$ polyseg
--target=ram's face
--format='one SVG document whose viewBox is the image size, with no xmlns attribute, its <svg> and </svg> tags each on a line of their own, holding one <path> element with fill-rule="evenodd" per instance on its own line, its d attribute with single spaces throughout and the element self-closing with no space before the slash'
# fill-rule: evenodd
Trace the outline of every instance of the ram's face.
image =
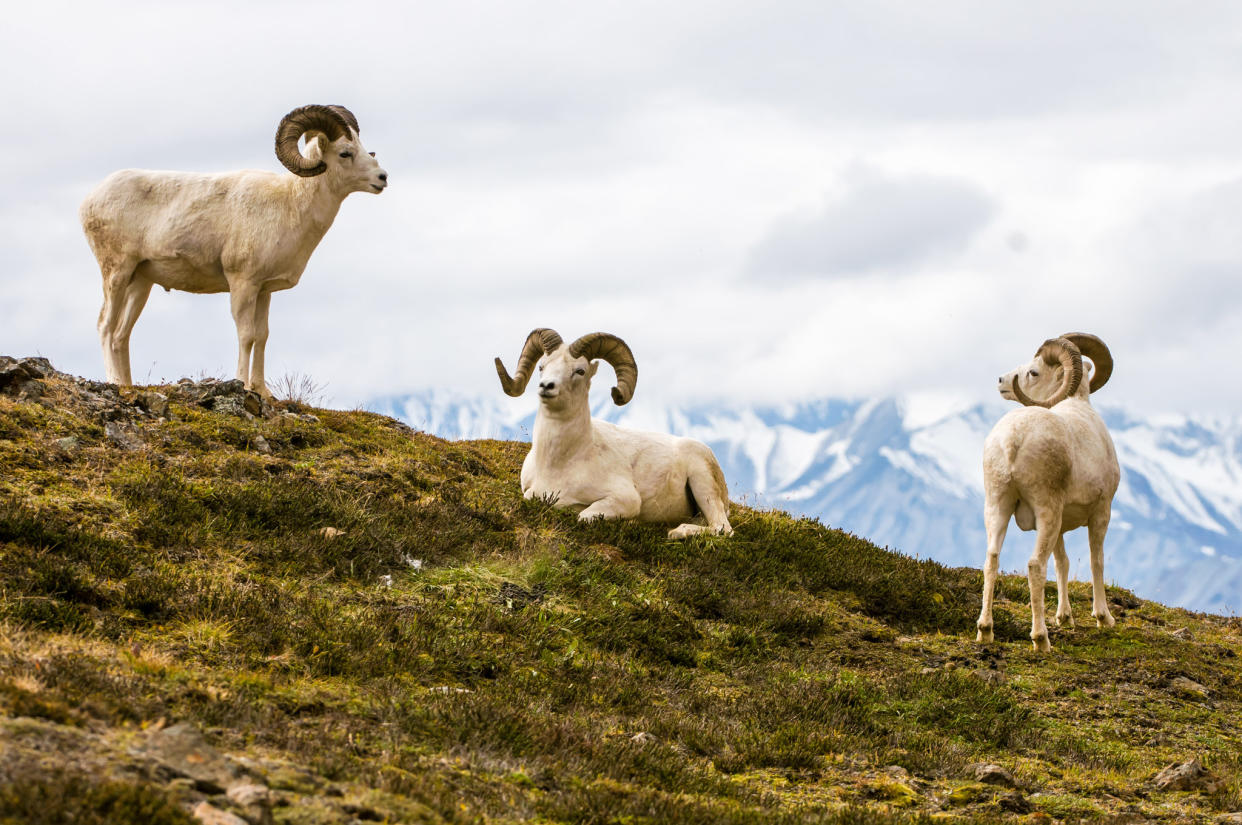
<svg viewBox="0 0 1242 825">
<path fill-rule="evenodd" d="M 1031 361 L 999 377 L 998 382 L 998 391 L 1005 400 L 1018 401 L 1011 389 L 1015 376 L 1023 392 L 1031 399 L 1042 401 L 1049 399 L 1061 388 L 1064 377 L 1064 370 L 1059 361 L 1054 358 L 1050 361 L 1044 356 L 1038 354 Z M 1084 377 L 1083 386 L 1087 385 L 1094 368 L 1089 359 L 1083 358 Z"/>
<path fill-rule="evenodd" d="M 584 357 L 574 357 L 569 354 L 568 347 L 560 347 L 540 361 L 537 374 L 539 397 L 542 404 L 552 410 L 566 409 L 573 404 L 585 401 L 589 395 L 590 381 L 598 367 L 598 362 L 593 362 Z"/>
<path fill-rule="evenodd" d="M 1017 400 L 1012 391 L 1013 380 L 1015 376 L 1024 393 L 1032 399 L 1042 401 L 1052 397 L 1061 387 L 1063 380 L 1063 370 L 1059 362 L 1054 359 L 1050 362 L 1038 353 L 1031 361 L 1000 377 L 999 382 L 1000 395 L 1008 400 Z"/>
<path fill-rule="evenodd" d="M 382 192 L 387 186 L 387 172 L 379 164 L 375 157 L 375 153 L 367 151 L 357 134 L 351 131 L 349 135 L 343 136 L 330 143 L 325 139 L 321 139 L 321 144 L 324 148 L 324 159 L 329 168 L 328 173 L 335 176 L 342 186 L 349 192 L 358 191 L 376 193 Z"/>
</svg>

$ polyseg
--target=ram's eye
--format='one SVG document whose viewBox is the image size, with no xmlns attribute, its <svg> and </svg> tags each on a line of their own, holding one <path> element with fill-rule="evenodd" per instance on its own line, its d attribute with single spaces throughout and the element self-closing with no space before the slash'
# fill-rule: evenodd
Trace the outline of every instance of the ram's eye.
<svg viewBox="0 0 1242 825">
<path fill-rule="evenodd" d="M 1038 377 L 1038 372 L 1034 370 L 1030 370 L 1028 374 L 1032 377 Z"/>
<path fill-rule="evenodd" d="M 344 151 L 340 153 L 340 158 L 349 158 L 353 157 L 353 153 L 349 151 Z"/>
<path fill-rule="evenodd" d="M 577 368 L 574 372 L 578 375 L 585 375 L 585 369 L 581 368 Z"/>
<path fill-rule="evenodd" d="M 369 152 L 368 154 L 372 157 L 374 158 L 376 155 L 376 153 L 374 152 Z"/>
</svg>

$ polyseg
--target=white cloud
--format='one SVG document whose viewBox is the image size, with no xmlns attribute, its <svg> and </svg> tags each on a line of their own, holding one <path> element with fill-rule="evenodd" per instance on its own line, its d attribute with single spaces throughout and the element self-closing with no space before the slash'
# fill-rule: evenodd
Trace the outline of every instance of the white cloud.
<svg viewBox="0 0 1242 825">
<path fill-rule="evenodd" d="M 997 211 L 989 196 L 967 181 L 929 175 L 891 176 L 861 163 L 846 170 L 841 192 L 812 214 L 805 212 L 781 218 L 753 253 L 749 268 L 756 281 L 782 280 L 873 272 L 889 273 L 958 254 Z"/>
</svg>

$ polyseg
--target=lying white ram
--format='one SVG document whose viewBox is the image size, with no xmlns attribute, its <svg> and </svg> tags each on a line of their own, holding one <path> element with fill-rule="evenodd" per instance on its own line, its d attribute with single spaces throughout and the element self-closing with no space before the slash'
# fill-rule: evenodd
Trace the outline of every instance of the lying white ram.
<svg viewBox="0 0 1242 825">
<path fill-rule="evenodd" d="M 1044 592 L 1049 554 L 1055 555 L 1058 584 L 1057 626 L 1073 623 L 1068 593 L 1068 562 L 1062 534 L 1085 525 L 1088 529 L 1093 590 L 1093 616 L 1101 628 L 1115 624 L 1106 602 L 1103 572 L 1103 546 L 1120 473 L 1114 445 L 1104 423 L 1088 397 L 1108 381 L 1114 365 L 1108 348 L 1096 335 L 1068 333 L 1043 343 L 1031 362 L 1000 378 L 1000 395 L 1024 405 L 1008 413 L 996 424 L 985 442 L 983 458 L 986 533 L 988 541 L 981 612 L 977 623 L 979 643 L 993 641 L 993 592 L 998 572 L 1000 550 L 1012 515 L 1021 530 L 1037 532 L 1035 547 L 1027 568 L 1032 610 L 1031 639 L 1037 651 L 1051 650 L 1045 618 Z M 1084 381 L 1084 354 L 1095 368 L 1088 381 Z"/>
<path fill-rule="evenodd" d="M 264 358 L 271 293 L 296 286 L 314 249 L 333 222 L 343 199 L 354 191 L 381 192 L 387 185 L 387 174 L 360 142 L 357 120 L 344 106 L 307 105 L 291 111 L 278 125 L 275 148 L 278 159 L 293 175 L 251 170 L 212 174 L 165 171 L 125 170 L 113 173 L 89 194 L 80 207 L 81 223 L 102 272 L 104 300 L 98 323 L 108 381 L 123 385 L 131 384 L 129 337 L 154 285 L 196 293 L 228 292 L 239 343 L 237 376 L 248 388 L 270 396 L 264 380 Z M 297 147 L 304 136 L 307 148 L 305 156 Z"/>
<path fill-rule="evenodd" d="M 636 385 L 637 367 L 629 347 L 618 337 L 604 333 L 587 334 L 566 347 L 556 331 L 535 328 L 525 342 L 514 376 L 510 377 L 499 358 L 494 359 L 504 392 L 513 397 L 521 396 L 537 363 L 540 402 L 532 436 L 532 446 L 522 466 L 521 485 L 525 498 L 550 497 L 557 507 L 578 509 L 579 520 L 598 518 L 636 518 L 652 522 L 683 522 L 668 533 L 669 538 L 680 539 L 703 532 L 729 535 L 727 485 L 713 451 L 700 441 L 663 434 L 633 431 L 590 417 L 589 386 L 601 359 L 613 365 L 618 381 L 611 394 L 617 405 L 628 403 Z M 705 524 L 689 522 L 700 514 Z"/>
</svg>

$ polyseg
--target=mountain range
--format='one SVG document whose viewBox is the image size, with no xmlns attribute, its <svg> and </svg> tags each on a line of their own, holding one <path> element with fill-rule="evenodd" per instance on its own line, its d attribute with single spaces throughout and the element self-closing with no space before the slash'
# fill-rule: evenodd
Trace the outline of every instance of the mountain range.
<svg viewBox="0 0 1242 825">
<path fill-rule="evenodd" d="M 638 400 L 623 408 L 601 403 L 594 414 L 622 425 L 695 437 L 711 446 L 721 462 L 734 500 L 811 517 L 908 554 L 960 566 L 981 566 L 986 546 L 982 523 L 982 446 L 989 429 L 1010 407 L 1002 401 L 980 402 L 924 396 L 904 396 L 861 401 L 829 398 L 782 405 L 703 404 L 664 406 Z M 1106 545 L 1105 578 L 1148 598 L 1194 610 L 1235 615 L 1242 612 L 1242 418 L 1144 414 L 1105 405 L 1100 410 L 1112 434 L 1123 471 Z M 494 438 L 529 441 L 534 414 L 530 399 L 512 401 L 431 391 L 374 399 L 367 408 L 401 419 L 418 429 L 450 439 Z M 1023 571 L 1035 537 L 1011 524 L 1001 557 L 1002 570 Z M 1090 580 L 1086 529 L 1066 535 L 1073 579 Z"/>
</svg>

